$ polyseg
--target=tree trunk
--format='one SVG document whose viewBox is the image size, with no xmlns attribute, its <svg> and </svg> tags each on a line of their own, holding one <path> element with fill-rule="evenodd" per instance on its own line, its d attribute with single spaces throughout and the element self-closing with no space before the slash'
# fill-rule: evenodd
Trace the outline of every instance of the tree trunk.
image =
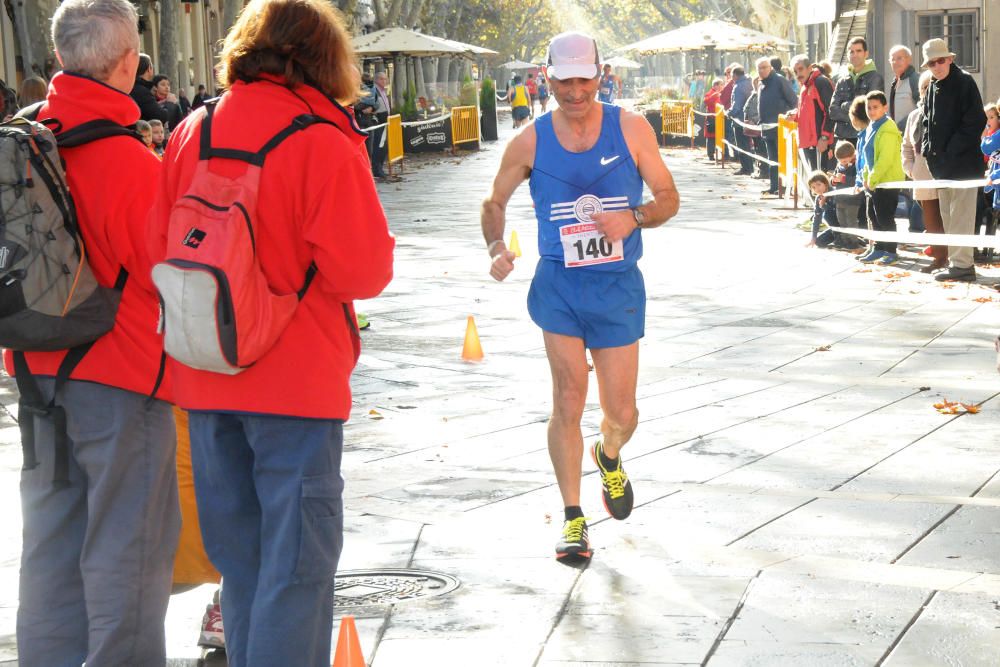
<svg viewBox="0 0 1000 667">
<path fill-rule="evenodd" d="M 403 102 L 403 95 L 406 89 L 406 56 L 396 56 L 394 60 L 392 92 L 392 103 L 394 108 L 401 109 Z"/>
<path fill-rule="evenodd" d="M 222 27 L 223 35 L 223 40 L 235 23 L 238 16 L 244 5 L 243 0 L 223 0 L 223 23 Z M 161 3 L 165 1 L 170 0 L 161 0 Z"/>
<path fill-rule="evenodd" d="M 418 97 L 423 97 L 428 100 L 431 99 L 426 86 L 424 66 L 423 64 L 424 58 L 418 58 L 420 57 L 414 59 L 414 70 L 416 90 Z"/>
<path fill-rule="evenodd" d="M 175 86 L 179 86 L 178 73 L 178 13 L 179 9 L 177 0 L 160 0 L 160 31 L 159 56 L 157 66 L 157 73 L 167 76 Z"/>
<path fill-rule="evenodd" d="M 24 77 L 32 76 L 37 71 L 41 69 L 41 63 L 36 63 L 31 37 L 32 33 L 29 28 L 25 4 L 24 0 L 14 0 L 13 5 L 15 27 L 22 63 Z M 11 83 L 16 89 L 16 77 Z"/>
<path fill-rule="evenodd" d="M 436 80 L 436 85 L 438 93 L 442 98 L 449 96 L 449 78 L 451 57 L 446 56 L 442 56 L 438 58 L 438 64 Z"/>
</svg>

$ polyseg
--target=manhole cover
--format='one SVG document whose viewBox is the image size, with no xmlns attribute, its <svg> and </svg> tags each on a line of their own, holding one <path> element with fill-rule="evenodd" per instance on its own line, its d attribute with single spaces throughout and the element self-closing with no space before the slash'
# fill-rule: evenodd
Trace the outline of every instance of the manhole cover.
<svg viewBox="0 0 1000 667">
<path fill-rule="evenodd" d="M 337 612 L 358 615 L 383 612 L 382 607 L 416 599 L 443 595 L 451 592 L 459 587 L 460 581 L 455 577 L 441 573 L 429 571 L 405 569 L 380 569 L 376 570 L 358 570 L 337 572 L 335 582 L 335 607 Z"/>
</svg>

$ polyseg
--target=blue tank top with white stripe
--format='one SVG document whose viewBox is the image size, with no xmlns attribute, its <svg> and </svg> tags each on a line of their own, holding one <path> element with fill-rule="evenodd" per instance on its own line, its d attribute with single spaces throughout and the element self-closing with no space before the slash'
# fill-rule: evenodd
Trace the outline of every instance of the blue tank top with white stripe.
<svg viewBox="0 0 1000 667">
<path fill-rule="evenodd" d="M 560 229 L 568 226 L 591 223 L 590 213 L 603 211 L 624 210 L 641 205 L 644 185 L 625 140 L 620 123 L 620 108 L 613 105 L 602 104 L 603 112 L 601 133 L 595 145 L 587 151 L 576 153 L 567 150 L 559 143 L 552 125 L 552 113 L 545 114 L 535 119 L 536 147 L 535 156 L 529 183 L 538 225 L 538 250 L 541 258 L 564 263 L 564 250 Z M 635 266 L 642 253 L 641 230 L 636 229 L 623 241 L 623 260 L 593 264 L 572 270 L 626 271 Z"/>
</svg>

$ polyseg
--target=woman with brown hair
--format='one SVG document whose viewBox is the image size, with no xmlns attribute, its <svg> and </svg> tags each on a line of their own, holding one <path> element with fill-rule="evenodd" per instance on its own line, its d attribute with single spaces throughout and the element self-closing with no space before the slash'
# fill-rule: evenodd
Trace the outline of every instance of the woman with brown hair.
<svg viewBox="0 0 1000 667">
<path fill-rule="evenodd" d="M 46 99 L 47 91 L 47 84 L 43 78 L 36 76 L 32 76 L 23 80 L 18 94 L 18 103 L 20 108 L 26 107 Z"/>
<path fill-rule="evenodd" d="M 246 210 L 253 241 L 241 249 L 254 255 L 267 288 L 277 298 L 298 294 L 297 304 L 271 347 L 231 372 L 200 370 L 171 358 L 168 364 L 177 404 L 188 412 L 194 477 L 204 548 L 224 579 L 221 598 L 228 663 L 231 667 L 329 667 L 333 617 L 334 577 L 342 545 L 343 521 L 341 462 L 344 423 L 351 410 L 349 379 L 360 349 L 352 300 L 376 296 L 391 279 L 393 240 L 377 196 L 362 133 L 348 108 L 359 90 L 359 77 L 342 18 L 327 0 L 254 0 L 245 7 L 225 41 L 218 75 L 224 95 L 188 116 L 171 137 L 148 229 L 151 258 L 156 262 L 185 250 L 211 256 L 220 236 L 208 226 L 212 208 L 223 204 L 232 215 L 241 201 L 224 192 L 255 192 L 256 204 Z M 183 356 L 170 342 L 195 345 L 207 339 L 185 334 L 196 323 L 183 306 L 166 299 L 167 352 Z M 202 212 L 181 214 L 184 206 L 200 191 L 206 204 Z M 159 280 L 162 295 L 171 286 Z M 226 183 L 215 192 L 209 185 Z"/>
</svg>

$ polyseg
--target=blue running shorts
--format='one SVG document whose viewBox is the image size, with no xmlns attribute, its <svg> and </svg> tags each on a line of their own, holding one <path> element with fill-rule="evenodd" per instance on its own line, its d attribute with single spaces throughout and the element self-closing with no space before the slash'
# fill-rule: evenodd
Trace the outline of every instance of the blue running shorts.
<svg viewBox="0 0 1000 667">
<path fill-rule="evenodd" d="M 623 272 L 611 271 L 596 271 L 579 268 L 567 269 L 559 262 L 542 259 L 538 262 L 527 300 L 528 310 L 532 320 L 546 332 L 581 338 L 587 348 L 606 348 L 630 345 L 644 336 L 645 304 L 646 299 L 643 276 L 636 265 Z"/>
</svg>

